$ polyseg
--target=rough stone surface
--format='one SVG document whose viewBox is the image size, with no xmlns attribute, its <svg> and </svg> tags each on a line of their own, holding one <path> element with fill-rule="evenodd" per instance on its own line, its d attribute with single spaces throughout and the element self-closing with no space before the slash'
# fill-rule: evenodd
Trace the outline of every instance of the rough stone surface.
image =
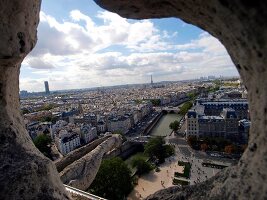
<svg viewBox="0 0 267 200">
<path fill-rule="evenodd" d="M 125 17 L 140 19 L 147 18 L 177 17 L 187 22 L 203 28 L 221 41 L 226 48 L 237 68 L 248 90 L 252 124 L 248 148 L 237 165 L 226 169 L 211 179 L 202 184 L 181 188 L 175 187 L 160 191 L 147 199 L 267 199 L 267 188 L 266 184 L 267 164 L 266 132 L 267 128 L 267 73 L 266 67 L 267 59 L 267 1 L 214 0 L 96 0 L 97 3 L 108 10 L 116 12 Z M 0 46 L 0 164 L 0 199 L 69 199 L 53 163 L 43 156 L 34 146 L 26 131 L 20 114 L 19 95 L 19 71 L 22 60 L 36 44 L 36 30 L 39 20 L 40 0 L 0 0 L 0 33 L 1 37 Z"/>
<path fill-rule="evenodd" d="M 69 165 L 61 172 L 60 171 L 60 175 L 62 182 L 66 184 L 79 189 L 84 190 L 88 189 L 91 184 L 93 181 L 98 171 L 104 154 L 110 151 L 115 148 L 119 147 L 122 143 L 122 139 L 120 135 L 113 135 L 113 136 L 107 139 L 95 148 L 95 149 L 78 160 Z"/>
<path fill-rule="evenodd" d="M 37 38 L 36 34 L 37 30 L 37 26 L 39 22 L 39 13 L 41 0 L 27 0 L 23 1 L 15 0 L 0 0 L 0 14 L 1 18 L 0 25 L 0 33 L 1 37 L 0 48 L 0 52 L 1 68 L 4 65 L 12 66 L 12 65 L 20 63 L 25 56 L 32 50 L 35 45 Z"/>
<path fill-rule="evenodd" d="M 267 1 L 220 0 L 137 0 L 133 1 L 129 0 L 95 0 L 100 6 L 110 11 L 115 12 L 124 17 L 137 19 L 175 17 L 180 18 L 186 22 L 200 27 L 219 39 L 226 48 L 241 76 L 248 91 L 249 97 L 248 96 L 252 126 L 250 131 L 249 144 L 247 149 L 243 155 L 237 166 L 226 169 L 215 177 L 202 184 L 181 188 L 173 188 L 161 191 L 147 199 L 267 199 L 267 186 L 266 182 L 267 172 L 267 139 L 266 135 L 267 127 L 267 63 Z"/>
<path fill-rule="evenodd" d="M 58 171 L 59 172 L 60 172 L 66 167 L 75 161 L 79 159 L 93 150 L 100 144 L 106 140 L 106 139 L 110 137 L 111 136 L 105 136 L 105 137 L 98 139 L 88 144 L 73 151 L 69 153 L 64 157 L 58 161 L 55 162 L 56 167 Z"/>
<path fill-rule="evenodd" d="M 29 53 L 36 43 L 36 30 L 39 19 L 40 1 L 36 0 L 26 0 L 22 1 L 18 0 L 0 0 L 0 33 L 1 37 L 0 44 L 0 161 L 0 199 L 70 199 L 65 191 L 55 167 L 52 162 L 41 154 L 35 147 L 26 131 L 22 117 L 20 113 L 19 92 L 19 80 L 20 64 L 25 56 Z"/>
</svg>

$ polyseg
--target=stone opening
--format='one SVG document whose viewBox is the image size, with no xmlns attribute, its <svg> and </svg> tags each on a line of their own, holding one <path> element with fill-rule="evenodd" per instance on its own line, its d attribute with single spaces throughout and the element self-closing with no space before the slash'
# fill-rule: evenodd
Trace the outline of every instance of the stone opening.
<svg viewBox="0 0 267 200">
<path fill-rule="evenodd" d="M 248 147 L 237 165 L 226 169 L 208 181 L 197 185 L 181 188 L 175 187 L 161 191 L 147 199 L 238 199 L 267 199 L 266 177 L 267 173 L 266 141 L 267 119 L 267 69 L 266 65 L 267 57 L 264 53 L 267 49 L 267 3 L 263 1 L 256 1 L 250 2 L 238 0 L 208 0 L 204 2 L 200 0 L 138 0 L 134 1 L 126 0 L 95 0 L 101 7 L 119 14 L 124 17 L 138 19 L 172 17 L 176 17 L 202 28 L 220 40 L 227 50 L 238 70 L 247 88 L 252 125 Z M 18 83 L 20 64 L 25 56 L 29 53 L 36 43 L 36 33 L 41 1 L 31 0 L 18 1 L 0 0 L 0 34 L 2 38 L 0 45 L 0 143 L 1 154 L 0 174 L 1 199 L 69 199 L 60 180 L 54 165 L 36 150 L 26 133 L 19 110 L 19 83 Z"/>
</svg>

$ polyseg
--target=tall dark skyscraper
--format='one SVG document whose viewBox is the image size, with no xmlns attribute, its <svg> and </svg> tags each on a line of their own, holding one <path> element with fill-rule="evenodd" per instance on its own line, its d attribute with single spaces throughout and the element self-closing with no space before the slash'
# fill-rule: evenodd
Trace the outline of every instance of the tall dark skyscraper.
<svg viewBox="0 0 267 200">
<path fill-rule="evenodd" d="M 151 74 L 151 85 L 153 85 L 153 81 L 152 76 Z"/>
<path fill-rule="evenodd" d="M 45 88 L 45 92 L 46 94 L 50 94 L 48 81 L 44 81 Z"/>
</svg>

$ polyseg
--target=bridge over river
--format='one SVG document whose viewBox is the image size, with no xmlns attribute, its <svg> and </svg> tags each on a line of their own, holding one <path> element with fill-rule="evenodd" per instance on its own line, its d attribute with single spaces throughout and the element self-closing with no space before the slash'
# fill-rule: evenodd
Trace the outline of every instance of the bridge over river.
<svg viewBox="0 0 267 200">
<path fill-rule="evenodd" d="M 167 106 L 169 107 L 165 106 L 167 107 L 161 107 L 155 108 L 155 110 L 160 112 L 161 111 L 169 113 L 177 113 L 177 115 L 180 110 L 180 108 L 178 107 L 173 107 Z"/>
<path fill-rule="evenodd" d="M 140 136 L 133 138 L 129 139 L 130 142 L 138 144 L 146 144 L 151 137 L 154 137 L 152 136 Z"/>
</svg>

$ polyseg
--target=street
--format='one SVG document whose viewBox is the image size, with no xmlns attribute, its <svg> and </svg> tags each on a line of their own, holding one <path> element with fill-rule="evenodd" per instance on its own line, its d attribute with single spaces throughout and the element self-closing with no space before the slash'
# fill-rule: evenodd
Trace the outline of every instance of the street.
<svg viewBox="0 0 267 200">
<path fill-rule="evenodd" d="M 201 166 L 203 162 L 207 162 L 219 164 L 228 166 L 232 165 L 235 161 L 232 160 L 227 158 L 223 158 L 213 157 L 209 155 L 204 152 L 194 150 L 188 145 L 186 141 L 183 137 L 177 136 L 173 133 L 170 137 L 166 137 L 166 143 L 171 144 L 176 147 L 175 148 L 175 152 L 178 159 L 179 160 L 183 161 L 187 161 L 191 163 L 190 184 L 191 185 L 201 182 L 202 182 L 210 178 L 220 171 L 222 169 Z"/>
</svg>

